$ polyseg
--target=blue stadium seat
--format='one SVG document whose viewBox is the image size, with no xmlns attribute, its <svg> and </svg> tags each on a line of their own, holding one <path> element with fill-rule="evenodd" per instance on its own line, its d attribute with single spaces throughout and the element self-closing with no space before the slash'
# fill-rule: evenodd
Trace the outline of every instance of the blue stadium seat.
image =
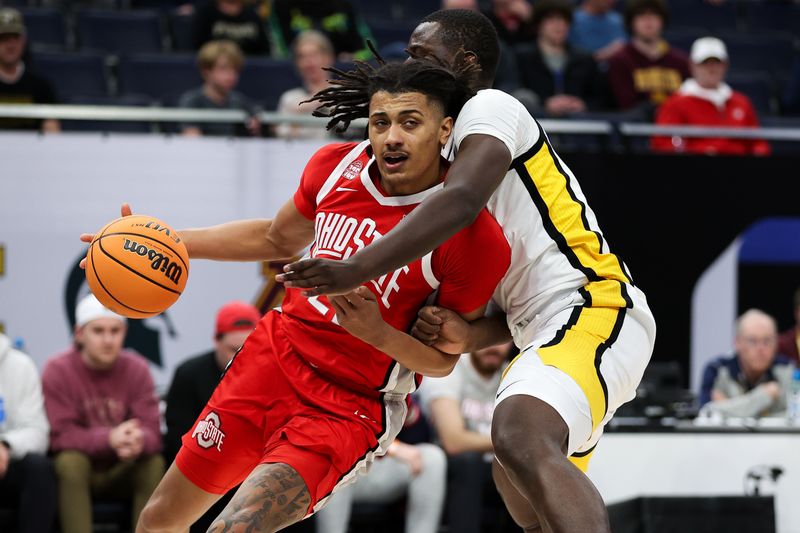
<svg viewBox="0 0 800 533">
<path fill-rule="evenodd" d="M 727 45 L 731 66 L 735 70 L 758 70 L 775 73 L 784 73 L 790 70 L 794 56 L 793 40 L 791 36 L 787 36 L 780 33 L 775 33 L 771 35 L 723 35 L 723 39 Z"/>
<path fill-rule="evenodd" d="M 747 8 L 747 14 L 748 28 L 752 31 L 767 32 L 780 31 L 793 32 L 796 34 L 800 28 L 800 5 L 789 2 L 769 1 L 762 1 L 760 2 L 749 2 L 746 4 Z"/>
<path fill-rule="evenodd" d="M 189 15 L 181 15 L 174 13 L 169 16 L 170 33 L 172 44 L 172 50 L 184 52 L 194 50 L 194 45 L 192 35 L 192 17 Z"/>
<path fill-rule="evenodd" d="M 59 101 L 66 102 L 77 98 L 108 97 L 107 69 L 104 56 L 97 53 L 64 53 L 38 52 L 32 55 L 31 66 L 32 71 L 46 78 L 52 85 Z"/>
<path fill-rule="evenodd" d="M 124 95 L 136 94 L 148 96 L 167 105 L 175 105 L 181 94 L 202 84 L 202 79 L 197 68 L 194 56 L 185 54 L 145 54 L 121 57 L 118 70 L 119 94 Z"/>
<path fill-rule="evenodd" d="M 774 113 L 776 107 L 775 102 L 773 82 L 770 76 L 764 72 L 757 71 L 753 72 L 735 72 L 728 75 L 726 81 L 734 90 L 744 93 L 749 97 L 754 107 L 759 115 L 766 115 Z"/>
<path fill-rule="evenodd" d="M 415 23 L 401 22 L 386 21 L 382 22 L 374 22 L 370 24 L 370 29 L 373 36 L 377 42 L 379 48 L 383 47 L 390 44 L 398 42 L 406 44 L 416 25 Z"/>
<path fill-rule="evenodd" d="M 146 122 L 95 121 L 91 120 L 62 120 L 61 123 L 63 129 L 67 131 L 87 131 L 110 132 L 139 133 L 148 133 L 154 130 L 153 124 Z M 153 100 L 147 96 L 139 95 L 133 95 L 124 97 L 108 98 L 85 98 L 75 99 L 69 102 L 73 104 L 86 105 L 126 106 L 137 107 L 147 107 L 153 105 Z"/>
<path fill-rule="evenodd" d="M 371 28 L 373 22 L 379 22 L 393 20 L 397 9 L 393 0 L 351 0 L 356 13 L 362 17 Z"/>
<path fill-rule="evenodd" d="M 28 42 L 35 47 L 62 48 L 66 47 L 66 33 L 64 19 L 62 12 L 56 9 L 45 8 L 31 9 L 20 9 L 23 16 L 27 32 Z"/>
<path fill-rule="evenodd" d="M 163 47 L 162 36 L 159 15 L 154 11 L 100 11 L 88 10 L 79 13 L 77 18 L 78 40 L 82 48 L 120 54 L 147 53 L 154 53 L 161 52 Z"/>
<path fill-rule="evenodd" d="M 408 22 L 417 23 L 423 18 L 429 14 L 440 9 L 441 7 L 441 0 L 416 0 L 412 1 L 400 2 L 402 6 L 402 18 Z"/>
<path fill-rule="evenodd" d="M 298 75 L 292 62 L 287 60 L 277 60 L 266 58 L 259 58 L 247 57 L 237 90 L 254 100 L 263 104 L 266 110 L 275 110 L 282 92 L 302 85 L 302 81 Z"/>
<path fill-rule="evenodd" d="M 681 0 L 670 3 L 670 12 L 669 27 L 688 26 L 695 26 L 701 24 L 711 30 L 734 30 L 741 26 L 737 14 L 735 2 L 729 2 L 716 6 L 700 0 Z"/>
</svg>

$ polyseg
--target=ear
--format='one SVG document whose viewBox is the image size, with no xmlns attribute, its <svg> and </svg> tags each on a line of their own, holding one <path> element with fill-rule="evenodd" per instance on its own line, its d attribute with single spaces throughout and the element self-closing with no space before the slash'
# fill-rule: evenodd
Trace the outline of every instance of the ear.
<svg viewBox="0 0 800 533">
<path fill-rule="evenodd" d="M 452 133 L 454 123 L 453 118 L 448 116 L 443 118 L 440 125 L 439 138 L 439 143 L 442 147 L 446 144 L 449 138 Z"/>
<path fill-rule="evenodd" d="M 471 64 L 476 63 L 478 63 L 478 58 L 477 54 L 471 51 L 465 51 L 464 54 L 464 61 Z"/>
</svg>

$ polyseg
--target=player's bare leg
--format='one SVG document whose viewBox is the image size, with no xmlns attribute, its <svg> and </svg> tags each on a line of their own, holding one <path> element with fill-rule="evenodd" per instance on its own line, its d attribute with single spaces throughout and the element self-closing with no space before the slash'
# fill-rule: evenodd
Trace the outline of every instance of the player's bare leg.
<svg viewBox="0 0 800 533">
<path fill-rule="evenodd" d="M 598 491 L 587 477 L 566 458 L 568 438 L 568 428 L 562 418 L 551 406 L 533 396 L 518 395 L 505 398 L 495 409 L 492 426 L 492 439 L 496 456 L 511 482 L 532 505 L 541 522 L 543 532 L 572 533 L 591 531 L 597 533 L 610 533 L 607 511 Z"/>
<path fill-rule="evenodd" d="M 492 472 L 495 485 L 515 523 L 520 526 L 525 533 L 539 533 L 542 531 L 539 519 L 534 510 L 531 504 L 513 485 L 500 464 L 495 460 L 492 465 Z"/>
<path fill-rule="evenodd" d="M 209 533 L 248 532 L 252 531 L 273 532 L 299 521 L 306 515 L 311 501 L 311 497 L 303 479 L 292 467 L 283 463 L 262 464 L 255 468 L 244 482 L 228 505 L 210 527 Z"/>
<path fill-rule="evenodd" d="M 147 503 L 140 515 L 136 529 L 136 533 L 159 533 L 184 532 L 188 530 L 189 526 L 202 516 L 221 496 L 203 491 L 186 478 L 173 463 L 169 468 Z"/>
</svg>

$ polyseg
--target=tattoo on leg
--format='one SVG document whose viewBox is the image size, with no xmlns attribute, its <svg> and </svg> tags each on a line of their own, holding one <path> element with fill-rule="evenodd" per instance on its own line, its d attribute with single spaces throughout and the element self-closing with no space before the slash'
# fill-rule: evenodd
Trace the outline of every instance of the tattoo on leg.
<svg viewBox="0 0 800 533">
<path fill-rule="evenodd" d="M 304 517 L 310 503 L 310 494 L 303 480 L 295 470 L 286 464 L 260 464 L 243 484 L 228 506 L 209 529 L 209 533 L 238 532 L 252 533 L 266 531 L 274 531 L 298 521 Z"/>
</svg>

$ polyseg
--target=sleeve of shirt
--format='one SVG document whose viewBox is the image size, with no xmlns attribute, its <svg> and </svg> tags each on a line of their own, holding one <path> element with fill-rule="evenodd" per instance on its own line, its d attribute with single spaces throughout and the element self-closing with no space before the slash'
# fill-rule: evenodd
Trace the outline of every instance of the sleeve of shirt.
<svg viewBox="0 0 800 533">
<path fill-rule="evenodd" d="M 26 357 L 16 370 L 15 381 L 18 388 L 17 399 L 21 400 L 14 406 L 14 411 L 9 415 L 10 427 L 7 431 L 0 433 L 1 438 L 9 444 L 12 459 L 21 459 L 29 453 L 45 454 L 47 450 L 49 425 L 45 413 L 41 386 L 37 370 L 33 362 Z"/>
<path fill-rule="evenodd" d="M 425 411 L 429 414 L 430 410 L 430 403 L 434 400 L 440 398 L 450 398 L 458 400 L 462 386 L 462 375 L 457 365 L 453 372 L 447 376 L 443 377 L 435 378 L 426 377 L 420 390 L 421 398 L 424 404 Z"/>
<path fill-rule="evenodd" d="M 500 227 L 488 211 L 483 210 L 474 223 L 457 234 L 432 253 L 432 269 L 435 277 L 440 281 L 437 304 L 461 314 L 472 312 L 488 302 L 509 267 L 511 255 L 510 247 Z"/>
<path fill-rule="evenodd" d="M 664 102 L 658 109 L 656 113 L 655 123 L 658 125 L 680 125 L 686 122 L 683 112 L 680 108 L 680 104 L 674 95 Z M 681 139 L 676 147 L 673 140 L 681 138 L 675 137 L 659 136 L 661 137 L 653 137 L 651 141 L 651 146 L 654 150 L 664 152 L 672 152 L 679 148 L 682 141 Z"/>
<path fill-rule="evenodd" d="M 771 149 L 769 142 L 762 139 L 756 139 L 751 141 L 750 142 L 750 151 L 753 155 L 766 156 L 770 155 Z M 746 111 L 746 123 L 748 126 L 757 128 L 760 125 L 757 114 L 749 98 L 745 97 Z"/>
<path fill-rule="evenodd" d="M 466 137 L 473 134 L 483 134 L 497 138 L 505 144 L 513 159 L 524 153 L 538 138 L 538 130 L 532 118 L 522 104 L 512 96 L 499 90 L 488 89 L 481 91 L 466 103 L 457 117 L 454 133 L 454 140 L 457 149 Z M 530 121 L 528 129 L 523 127 L 522 121 Z"/>
<path fill-rule="evenodd" d="M 332 172 L 343 158 L 355 147 L 357 143 L 343 143 L 324 146 L 315 153 L 307 164 L 301 176 L 300 184 L 294 195 L 294 202 L 296 207 L 301 214 L 310 220 L 314 220 L 316 208 L 316 196 Z"/>
</svg>

